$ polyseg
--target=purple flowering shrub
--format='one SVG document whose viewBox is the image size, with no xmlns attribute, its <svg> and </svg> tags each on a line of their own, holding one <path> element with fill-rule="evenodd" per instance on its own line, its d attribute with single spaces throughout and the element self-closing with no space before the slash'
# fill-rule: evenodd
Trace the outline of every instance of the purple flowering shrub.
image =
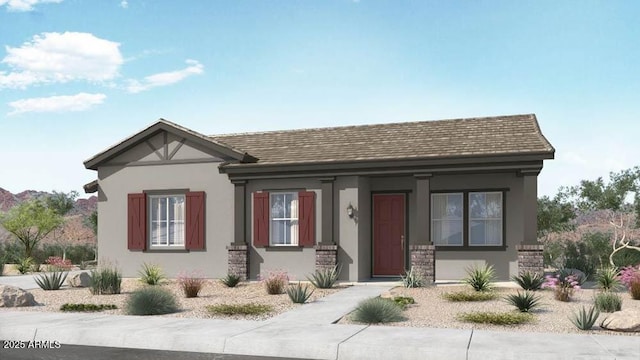
<svg viewBox="0 0 640 360">
<path fill-rule="evenodd" d="M 561 301 L 566 302 L 570 301 L 575 291 L 581 289 L 578 275 L 570 274 L 567 275 L 563 274 L 557 274 L 555 275 L 547 275 L 544 282 L 541 287 L 544 288 L 552 288 L 554 291 L 554 295 L 555 299 Z"/>
<path fill-rule="evenodd" d="M 636 267 L 632 266 L 628 266 L 623 268 L 620 273 L 620 280 L 626 287 L 629 291 L 632 298 L 636 300 L 640 300 L 640 264 Z"/>
</svg>

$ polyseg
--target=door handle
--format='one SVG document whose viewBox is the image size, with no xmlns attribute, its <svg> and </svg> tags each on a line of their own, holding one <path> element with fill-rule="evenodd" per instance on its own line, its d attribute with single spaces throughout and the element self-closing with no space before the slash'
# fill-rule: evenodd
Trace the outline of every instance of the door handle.
<svg viewBox="0 0 640 360">
<path fill-rule="evenodd" d="M 404 247 L 405 239 L 404 235 L 401 235 L 401 249 L 404 250 Z"/>
</svg>

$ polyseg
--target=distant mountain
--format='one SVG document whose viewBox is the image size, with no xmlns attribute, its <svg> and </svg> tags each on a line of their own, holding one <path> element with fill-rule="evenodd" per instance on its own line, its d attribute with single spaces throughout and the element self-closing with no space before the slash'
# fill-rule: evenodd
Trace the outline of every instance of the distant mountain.
<svg viewBox="0 0 640 360">
<path fill-rule="evenodd" d="M 26 190 L 16 194 L 14 194 L 0 187 L 0 211 L 4 212 L 7 211 L 14 206 L 30 199 L 51 195 L 51 193 L 47 192 L 31 190 Z M 88 215 L 97 209 L 97 196 L 92 196 L 87 199 L 77 199 L 73 208 L 68 215 Z"/>
</svg>

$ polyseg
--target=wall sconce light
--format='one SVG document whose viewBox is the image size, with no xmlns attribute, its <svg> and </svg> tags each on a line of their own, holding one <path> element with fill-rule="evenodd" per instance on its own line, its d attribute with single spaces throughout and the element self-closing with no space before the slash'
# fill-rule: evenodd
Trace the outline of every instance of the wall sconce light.
<svg viewBox="0 0 640 360">
<path fill-rule="evenodd" d="M 354 216 L 354 208 L 352 204 L 350 203 L 347 208 L 346 211 L 347 209 L 347 215 L 351 218 L 355 217 Z"/>
</svg>

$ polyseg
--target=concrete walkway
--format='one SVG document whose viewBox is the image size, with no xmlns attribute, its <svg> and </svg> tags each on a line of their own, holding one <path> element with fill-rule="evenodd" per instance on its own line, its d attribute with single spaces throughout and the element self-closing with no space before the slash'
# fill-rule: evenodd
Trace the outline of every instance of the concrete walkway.
<svg viewBox="0 0 640 360">
<path fill-rule="evenodd" d="M 34 280 L 35 277 L 43 273 L 35 273 L 37 274 L 13 275 L 8 275 L 0 276 L 0 285 L 10 285 L 18 287 L 25 290 L 36 289 L 40 288 Z M 68 278 L 76 274 L 84 272 L 90 272 L 87 270 L 73 270 L 75 271 L 70 271 L 67 277 Z"/>
<path fill-rule="evenodd" d="M 306 305 L 263 322 L 208 319 L 187 319 L 168 317 L 119 316 L 102 314 L 25 312 L 5 310 L 0 311 L 0 340 L 39 340 L 58 341 L 63 344 L 134 348 L 261 356 L 275 356 L 308 359 L 346 360 L 351 359 L 444 359 L 448 360 L 493 359 L 541 360 L 552 359 L 612 359 L 640 360 L 640 336 L 617 336 L 502 332 L 450 329 L 415 328 L 357 325 L 337 325 L 332 323 L 350 311 L 362 299 L 375 296 L 389 289 L 392 285 L 372 283 L 366 286 L 353 286 L 311 304 Z"/>
</svg>

